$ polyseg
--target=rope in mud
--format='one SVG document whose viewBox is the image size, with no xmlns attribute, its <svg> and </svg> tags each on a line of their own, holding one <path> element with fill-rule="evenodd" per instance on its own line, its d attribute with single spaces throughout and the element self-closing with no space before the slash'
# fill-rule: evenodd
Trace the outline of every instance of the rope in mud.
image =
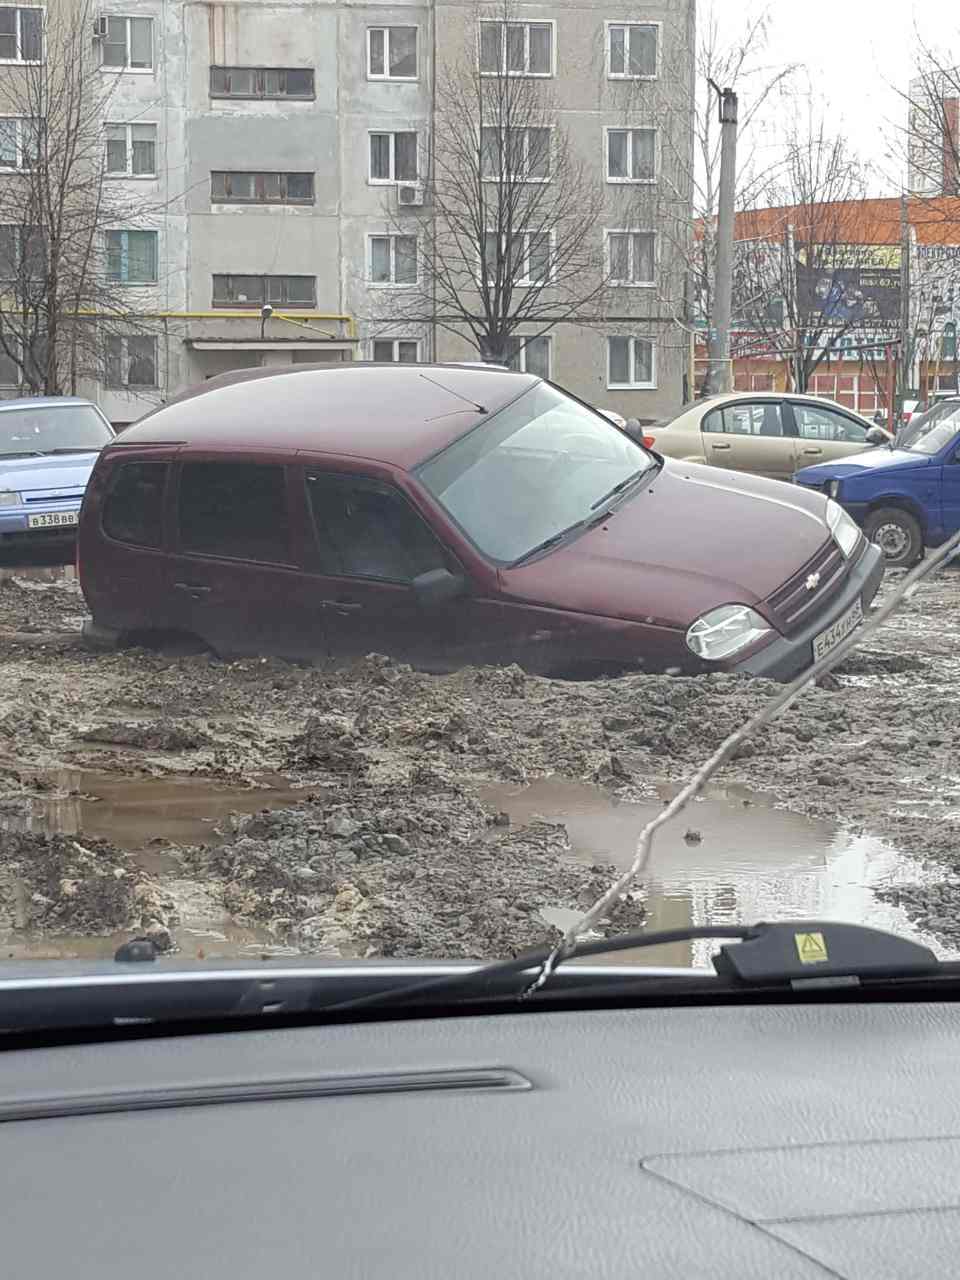
<svg viewBox="0 0 960 1280">
<path fill-rule="evenodd" d="M 864 640 L 878 630 L 899 605 L 912 596 L 920 582 L 938 569 L 960 551 L 960 534 L 960 531 L 907 574 L 901 583 L 858 629 L 778 692 L 758 711 L 725 739 L 670 802 L 640 831 L 635 855 L 629 867 L 563 935 L 541 966 L 536 977 L 523 992 L 524 997 L 530 996 L 545 984 L 561 962 L 572 953 L 578 939 L 601 920 L 646 869 L 653 846 L 653 838 L 659 828 L 682 812 L 733 754 L 736 749 L 793 703 L 800 693 L 836 665 Z"/>
</svg>

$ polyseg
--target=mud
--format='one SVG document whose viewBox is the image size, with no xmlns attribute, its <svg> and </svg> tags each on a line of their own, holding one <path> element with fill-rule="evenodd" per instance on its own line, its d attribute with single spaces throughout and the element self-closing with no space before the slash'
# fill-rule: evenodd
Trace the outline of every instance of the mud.
<svg viewBox="0 0 960 1280">
<path fill-rule="evenodd" d="M 57 935 L 102 936 L 105 951 L 118 933 L 161 925 L 177 946 L 191 893 L 218 905 L 224 926 L 303 950 L 347 954 L 500 955 L 556 935 L 556 923 L 595 894 L 619 856 L 613 848 L 577 849 L 558 813 L 497 818 L 507 805 L 485 787 L 517 789 L 546 776 L 591 785 L 627 804 L 662 804 L 661 784 L 676 783 L 769 694 L 765 683 L 721 676 L 694 679 L 647 675 L 573 684 L 530 677 L 515 668 L 468 669 L 447 677 L 428 676 L 374 654 L 346 669 L 138 650 L 102 655 L 86 654 L 78 641 L 84 606 L 75 581 L 14 575 L 0 578 L 0 821 L 0 916 L 6 921 L 0 939 L 25 945 Z M 884 902 L 946 945 L 960 942 L 957 830 L 960 819 L 960 573 L 950 571 L 921 588 L 889 625 L 839 671 L 836 687 L 812 689 L 742 751 L 718 781 L 723 788 L 747 787 L 744 823 L 757 821 L 751 810 L 776 806 L 843 832 L 844 841 L 868 840 L 897 855 L 900 872 L 883 884 L 861 873 L 871 901 Z M 149 785 L 157 782 L 156 829 L 95 834 L 84 817 L 71 833 L 84 858 L 48 830 L 20 830 L 42 791 L 56 792 L 65 769 L 141 790 L 150 824 Z M 162 783 L 213 789 L 239 816 L 195 827 L 163 835 Z M 684 819 L 686 866 L 707 865 L 720 819 L 700 809 Z M 241 798 L 261 788 L 264 776 L 276 781 L 262 812 L 251 814 Z M 639 919 L 643 903 L 632 901 L 611 928 Z M 166 860 L 149 862 L 151 840 L 160 840 Z M 132 891 L 149 883 L 149 901 Z"/>
</svg>

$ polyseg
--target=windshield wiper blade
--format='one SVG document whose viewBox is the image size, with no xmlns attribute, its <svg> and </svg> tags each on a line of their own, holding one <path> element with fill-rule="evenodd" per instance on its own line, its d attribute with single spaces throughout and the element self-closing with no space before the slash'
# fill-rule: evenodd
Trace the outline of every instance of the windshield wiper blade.
<svg viewBox="0 0 960 1280">
<path fill-rule="evenodd" d="M 638 483 L 647 474 L 656 467 L 658 463 L 654 462 L 639 469 L 614 486 L 591 505 L 590 510 L 594 511 Z"/>
<path fill-rule="evenodd" d="M 550 536 L 534 546 L 512 563 L 511 567 L 517 567 L 525 563 L 536 555 L 547 550 L 563 541 L 572 533 L 583 526 L 584 521 L 579 521 L 559 532 Z"/>
<path fill-rule="evenodd" d="M 712 960 L 717 976 L 750 986 L 785 986 L 795 989 L 814 986 L 854 986 L 865 980 L 928 977 L 957 969 L 943 964 L 927 947 L 896 935 L 864 926 L 828 921 L 787 921 L 738 926 L 706 926 L 624 934 L 580 943 L 560 961 L 700 939 L 735 939 L 737 945 L 721 947 Z M 473 970 L 383 990 L 321 1008 L 324 1014 L 426 1003 L 497 998 L 522 1002 L 544 990 L 546 984 L 531 989 L 527 980 L 529 973 L 540 967 L 553 949 L 544 946 Z M 523 975 L 525 980 L 505 995 L 502 980 L 513 974 Z M 637 983 L 637 971 L 624 966 L 622 980 Z"/>
</svg>

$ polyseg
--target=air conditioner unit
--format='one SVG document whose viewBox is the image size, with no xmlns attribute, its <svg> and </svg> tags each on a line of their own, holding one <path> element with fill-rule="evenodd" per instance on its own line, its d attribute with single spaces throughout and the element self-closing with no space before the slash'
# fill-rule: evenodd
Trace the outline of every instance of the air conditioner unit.
<svg viewBox="0 0 960 1280">
<path fill-rule="evenodd" d="M 414 184 L 399 184 L 397 189 L 398 203 L 401 207 L 416 207 L 424 205 L 424 187 L 422 183 Z"/>
<path fill-rule="evenodd" d="M 108 20 L 106 16 L 96 16 L 93 22 L 93 38 L 96 40 L 102 40 L 106 38 L 108 33 Z"/>
</svg>

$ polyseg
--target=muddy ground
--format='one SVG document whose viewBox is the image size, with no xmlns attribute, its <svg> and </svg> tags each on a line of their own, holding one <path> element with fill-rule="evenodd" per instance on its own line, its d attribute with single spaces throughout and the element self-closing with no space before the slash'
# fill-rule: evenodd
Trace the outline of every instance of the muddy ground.
<svg viewBox="0 0 960 1280">
<path fill-rule="evenodd" d="M 572 859 L 564 826 L 534 821 L 515 826 L 477 798 L 485 783 L 527 781 L 547 775 L 593 783 L 627 800 L 652 799 L 657 781 L 678 781 L 770 694 L 766 683 L 721 676 L 695 679 L 647 676 L 575 684 L 530 677 L 515 668 L 469 669 L 448 677 L 427 676 L 374 654 L 347 670 L 312 668 L 271 660 L 221 661 L 210 656 L 133 650 L 113 655 L 89 655 L 79 643 L 84 604 L 75 582 L 38 580 L 16 572 L 0 579 L 0 950 L 22 938 L 151 934 L 160 946 L 170 945 L 198 897 L 262 939 L 308 952 L 359 955 L 499 956 L 557 936 L 542 910 L 584 908 L 607 883 L 613 869 Z M 896 890 L 915 922 L 951 943 L 960 939 L 960 879 L 954 878 L 960 808 L 960 572 L 950 569 L 918 591 L 886 628 L 838 674 L 837 687 L 813 689 L 739 754 L 724 779 L 769 794 L 784 807 L 881 836 L 909 855 L 947 868 L 936 882 Z M 258 796 L 272 785 L 282 806 L 223 815 L 201 842 L 173 841 L 145 830 L 119 844 L 108 840 L 29 829 L 39 800 L 78 792 L 77 777 L 181 779 Z M 623 929 L 642 919 L 642 892 L 622 905 L 610 928 Z"/>
</svg>

